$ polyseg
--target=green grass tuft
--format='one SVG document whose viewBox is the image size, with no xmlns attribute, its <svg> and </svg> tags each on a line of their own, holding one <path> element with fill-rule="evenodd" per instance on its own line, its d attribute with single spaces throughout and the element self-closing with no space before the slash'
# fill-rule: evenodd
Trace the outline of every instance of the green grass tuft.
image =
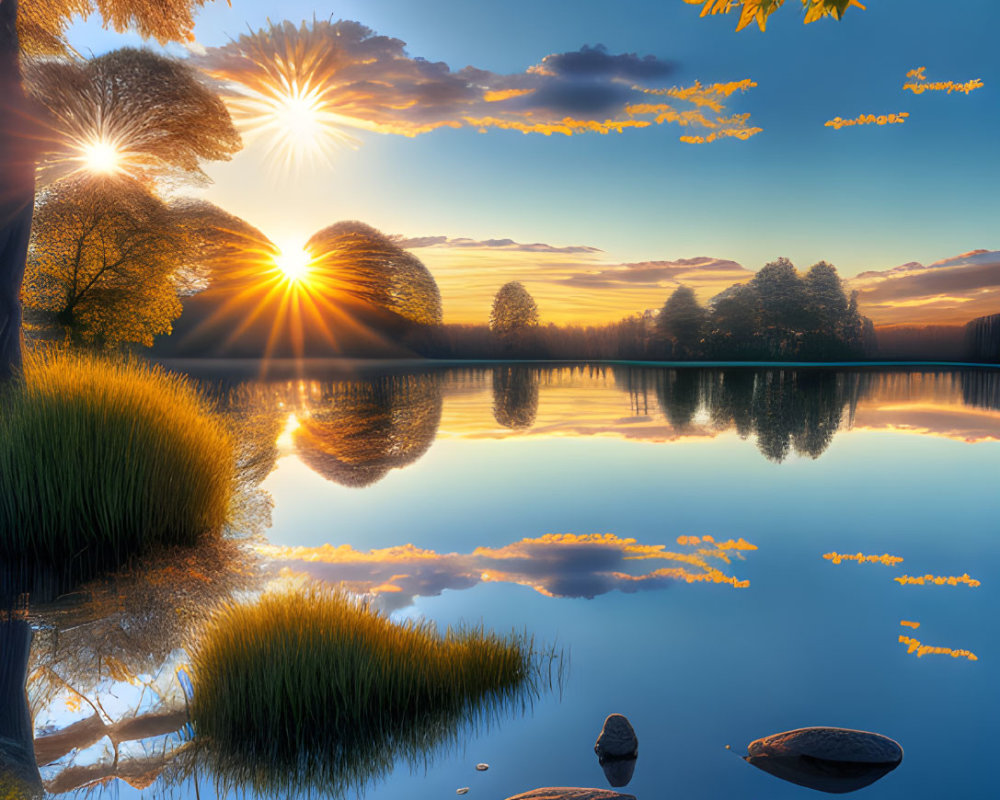
<svg viewBox="0 0 1000 800">
<path fill-rule="evenodd" d="M 438 633 L 432 623 L 395 623 L 369 606 L 335 590 L 316 585 L 305 590 L 267 593 L 251 604 L 231 603 L 219 607 L 192 652 L 194 691 L 190 709 L 196 736 L 211 749 L 215 768 L 234 785 L 248 784 L 259 790 L 278 792 L 310 787 L 333 793 L 363 788 L 391 769 L 397 756 L 416 762 L 427 759 L 435 746 L 459 740 L 471 724 L 490 721 L 505 711 L 524 706 L 538 694 L 542 660 L 527 635 L 500 636 L 478 628 Z"/>
<path fill-rule="evenodd" d="M 159 546 L 194 544 L 204 534 L 219 532 L 227 516 L 234 485 L 234 452 L 231 438 L 199 393 L 184 379 L 138 361 L 109 361 L 96 356 L 53 352 L 28 358 L 22 379 L 0 388 L 0 560 L 50 563 L 64 569 L 69 564 L 82 576 L 92 569 L 114 568 L 132 556 Z"/>
</svg>

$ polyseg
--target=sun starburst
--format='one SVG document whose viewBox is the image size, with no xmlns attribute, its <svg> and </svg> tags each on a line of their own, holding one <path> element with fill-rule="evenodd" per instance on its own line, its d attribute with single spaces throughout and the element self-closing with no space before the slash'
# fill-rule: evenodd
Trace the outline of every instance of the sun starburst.
<svg viewBox="0 0 1000 800">
<path fill-rule="evenodd" d="M 304 244 L 299 241 L 288 241 L 277 246 L 278 250 L 272 258 L 277 268 L 288 281 L 294 283 L 303 282 L 308 279 L 312 262 L 312 256 L 305 248 Z"/>
<path fill-rule="evenodd" d="M 203 70 L 226 85 L 225 101 L 236 124 L 247 138 L 263 138 L 270 154 L 278 156 L 283 166 L 318 159 L 328 161 L 334 149 L 345 146 L 357 149 L 361 142 L 346 129 L 371 130 L 375 127 L 369 122 L 338 113 L 336 98 L 341 82 L 336 75 L 342 61 L 326 39 L 305 24 L 298 28 L 287 23 L 243 35 L 233 44 L 238 45 L 238 56 L 221 62 L 203 62 Z"/>
</svg>

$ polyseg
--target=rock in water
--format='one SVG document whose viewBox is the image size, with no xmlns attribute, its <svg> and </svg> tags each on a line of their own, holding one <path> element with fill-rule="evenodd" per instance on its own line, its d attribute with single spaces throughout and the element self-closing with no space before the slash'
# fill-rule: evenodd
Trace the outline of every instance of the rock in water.
<svg viewBox="0 0 1000 800">
<path fill-rule="evenodd" d="M 601 732 L 595 745 L 595 751 L 603 763 L 605 760 L 622 759 L 633 759 L 637 757 L 637 738 L 633 728 L 625 716 L 616 713 L 608 716 L 605 721 Z"/>
<path fill-rule="evenodd" d="M 830 793 L 848 793 L 869 785 L 897 767 L 901 763 L 903 752 L 899 744 L 886 736 L 874 733 L 849 729 L 825 727 L 809 727 L 776 734 L 750 742 L 745 760 L 764 771 L 795 784 Z"/>
<path fill-rule="evenodd" d="M 601 759 L 600 764 L 607 780 L 609 785 L 614 788 L 620 788 L 626 786 L 631 781 L 634 771 L 637 759 L 635 758 L 628 758 L 624 759 Z"/>
<path fill-rule="evenodd" d="M 637 800 L 634 796 L 601 789 L 576 787 L 543 787 L 508 798 L 506 800 Z"/>
</svg>

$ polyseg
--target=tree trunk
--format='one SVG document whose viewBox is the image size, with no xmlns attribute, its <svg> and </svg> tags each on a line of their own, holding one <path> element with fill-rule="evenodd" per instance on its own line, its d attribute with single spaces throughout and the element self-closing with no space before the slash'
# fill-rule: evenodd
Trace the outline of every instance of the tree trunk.
<svg viewBox="0 0 1000 800">
<path fill-rule="evenodd" d="M 35 148 L 30 135 L 36 124 L 31 118 L 21 79 L 17 27 L 17 0 L 0 0 L 0 381 L 21 370 L 21 286 L 23 281 L 34 201 Z"/>
<path fill-rule="evenodd" d="M 26 693 L 27 670 L 33 633 L 27 621 L 16 617 L 14 611 L 5 611 L 5 618 L 0 619 L 0 787 L 13 789 L 12 797 L 30 797 L 41 794 L 41 779 L 36 763 L 34 748 L 33 726 Z"/>
</svg>

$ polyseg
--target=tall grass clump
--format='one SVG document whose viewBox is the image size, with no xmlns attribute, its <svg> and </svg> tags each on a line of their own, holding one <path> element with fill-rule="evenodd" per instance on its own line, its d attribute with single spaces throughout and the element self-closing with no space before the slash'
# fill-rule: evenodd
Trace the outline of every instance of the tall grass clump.
<svg viewBox="0 0 1000 800">
<path fill-rule="evenodd" d="M 199 393 L 183 378 L 134 360 L 109 361 L 89 354 L 51 353 L 28 358 L 22 378 L 0 389 L 0 558 L 10 562 L 28 560 L 72 568 L 81 578 L 94 569 L 114 568 L 132 556 L 159 546 L 194 544 L 202 535 L 219 531 L 227 516 L 234 483 L 233 441 Z"/>
<path fill-rule="evenodd" d="M 524 706 L 538 694 L 542 658 L 527 635 L 499 635 L 475 628 L 439 634 L 432 623 L 396 623 L 371 607 L 336 590 L 315 585 L 303 590 L 271 591 L 252 603 L 232 602 L 219 607 L 192 650 L 194 688 L 190 711 L 196 736 L 211 749 L 216 767 L 233 782 L 272 792 L 306 786 L 334 793 L 352 787 L 358 791 L 391 768 L 397 756 L 414 762 L 427 758 L 433 747 L 456 739 L 472 724 L 491 721 L 500 712 Z"/>
</svg>

